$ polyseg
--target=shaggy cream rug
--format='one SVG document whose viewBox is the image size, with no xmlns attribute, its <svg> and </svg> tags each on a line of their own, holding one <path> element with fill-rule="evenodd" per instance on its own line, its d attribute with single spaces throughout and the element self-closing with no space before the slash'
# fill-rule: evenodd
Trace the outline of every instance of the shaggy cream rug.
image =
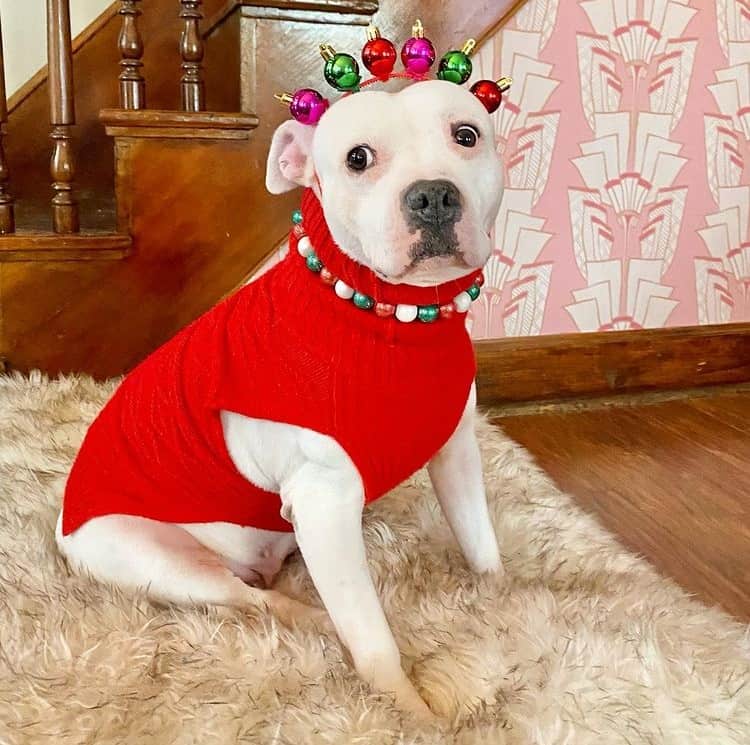
<svg viewBox="0 0 750 745">
<path fill-rule="evenodd" d="M 716 610 L 706 609 L 624 549 L 541 473 L 527 453 L 485 422 L 479 425 L 491 506 L 507 569 L 505 582 L 473 577 L 459 555 L 422 472 L 367 512 L 366 530 L 371 566 L 410 672 L 434 710 L 446 717 L 443 729 L 421 730 L 398 714 L 387 697 L 373 695 L 355 677 L 336 639 L 239 613 L 160 608 L 70 574 L 54 548 L 53 528 L 67 471 L 86 427 L 114 387 L 72 377 L 54 381 L 33 377 L 0 377 L 0 743 L 129 743 L 252 743 L 274 745 L 314 743 L 560 745 L 750 744 L 750 642 L 747 629 Z M 282 588 L 309 602 L 318 602 L 302 564 L 296 558 L 283 573 Z"/>
</svg>

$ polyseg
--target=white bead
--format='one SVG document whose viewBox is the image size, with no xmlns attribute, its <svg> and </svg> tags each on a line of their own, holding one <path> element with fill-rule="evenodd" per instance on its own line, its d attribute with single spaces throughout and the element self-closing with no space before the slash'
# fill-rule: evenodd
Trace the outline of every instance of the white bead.
<svg viewBox="0 0 750 745">
<path fill-rule="evenodd" d="M 340 298 L 348 300 L 352 298 L 354 294 L 354 289 L 349 286 L 341 280 L 337 280 L 334 286 L 335 293 Z"/>
<path fill-rule="evenodd" d="M 303 236 L 298 239 L 297 248 L 298 252 L 301 256 L 306 258 L 308 256 L 313 252 L 313 248 L 312 244 L 310 240 L 307 236 Z"/>
<path fill-rule="evenodd" d="M 416 305 L 398 304 L 395 310 L 395 317 L 400 321 L 406 323 L 414 321 L 418 315 L 418 308 Z"/>
<path fill-rule="evenodd" d="M 461 292 L 455 297 L 453 301 L 457 311 L 463 313 L 467 312 L 471 306 L 472 302 L 471 296 L 466 292 Z"/>
</svg>

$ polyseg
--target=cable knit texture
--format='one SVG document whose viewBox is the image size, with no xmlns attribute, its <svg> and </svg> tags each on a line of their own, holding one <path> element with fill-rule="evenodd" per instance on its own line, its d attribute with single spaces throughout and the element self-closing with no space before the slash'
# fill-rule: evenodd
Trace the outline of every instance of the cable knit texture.
<svg viewBox="0 0 750 745">
<path fill-rule="evenodd" d="M 222 409 L 256 418 L 297 425 L 331 436 L 345 449 L 361 474 L 368 503 L 385 494 L 426 463 L 451 436 L 465 407 L 475 372 L 473 349 L 461 314 L 429 324 L 378 317 L 341 299 L 310 270 L 297 252 L 294 234 L 289 254 L 279 265 L 196 320 L 132 371 L 90 428 L 72 470 L 64 497 L 63 532 L 67 535 L 92 517 L 115 513 L 137 515 L 168 522 L 227 522 L 271 530 L 292 530 L 280 514 L 280 498 L 249 483 L 235 468 L 226 449 L 219 414 Z M 363 266 L 346 257 L 331 238 L 318 199 L 308 190 L 303 197 L 304 225 L 322 262 L 348 284 L 382 302 L 418 304 L 446 303 L 472 283 L 476 274 L 434 288 L 388 285 Z"/>
</svg>

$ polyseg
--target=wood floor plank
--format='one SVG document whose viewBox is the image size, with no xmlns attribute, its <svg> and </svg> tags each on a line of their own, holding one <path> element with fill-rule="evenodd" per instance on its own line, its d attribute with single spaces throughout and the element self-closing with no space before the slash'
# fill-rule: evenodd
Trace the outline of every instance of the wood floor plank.
<svg viewBox="0 0 750 745">
<path fill-rule="evenodd" d="M 593 513 L 630 548 L 646 557 L 661 571 L 710 604 L 718 604 L 742 619 L 750 619 L 750 394 L 739 393 L 645 405 L 612 407 L 502 417 L 495 422 L 533 454 L 540 465 L 585 508 Z"/>
</svg>

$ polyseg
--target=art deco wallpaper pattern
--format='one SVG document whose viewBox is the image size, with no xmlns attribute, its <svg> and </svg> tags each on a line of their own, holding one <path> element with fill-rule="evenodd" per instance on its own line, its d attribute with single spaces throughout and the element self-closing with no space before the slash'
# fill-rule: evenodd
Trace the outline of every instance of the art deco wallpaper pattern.
<svg viewBox="0 0 750 745">
<path fill-rule="evenodd" d="M 507 188 L 494 230 L 494 252 L 487 267 L 485 288 L 466 319 L 475 339 L 484 338 L 750 321 L 750 0 L 529 0 L 507 26 L 475 52 L 473 80 L 511 75 L 515 81 L 500 111 L 494 115 L 498 147 L 503 155 Z"/>
<path fill-rule="evenodd" d="M 506 192 L 494 232 L 495 251 L 488 266 L 485 290 L 468 318 L 474 338 L 715 323 L 750 320 L 750 177 L 747 166 L 750 137 L 750 0 L 529 0 L 508 26 L 485 43 L 475 56 L 475 78 L 511 75 L 515 82 L 496 121 L 496 135 L 506 168 Z"/>
</svg>

